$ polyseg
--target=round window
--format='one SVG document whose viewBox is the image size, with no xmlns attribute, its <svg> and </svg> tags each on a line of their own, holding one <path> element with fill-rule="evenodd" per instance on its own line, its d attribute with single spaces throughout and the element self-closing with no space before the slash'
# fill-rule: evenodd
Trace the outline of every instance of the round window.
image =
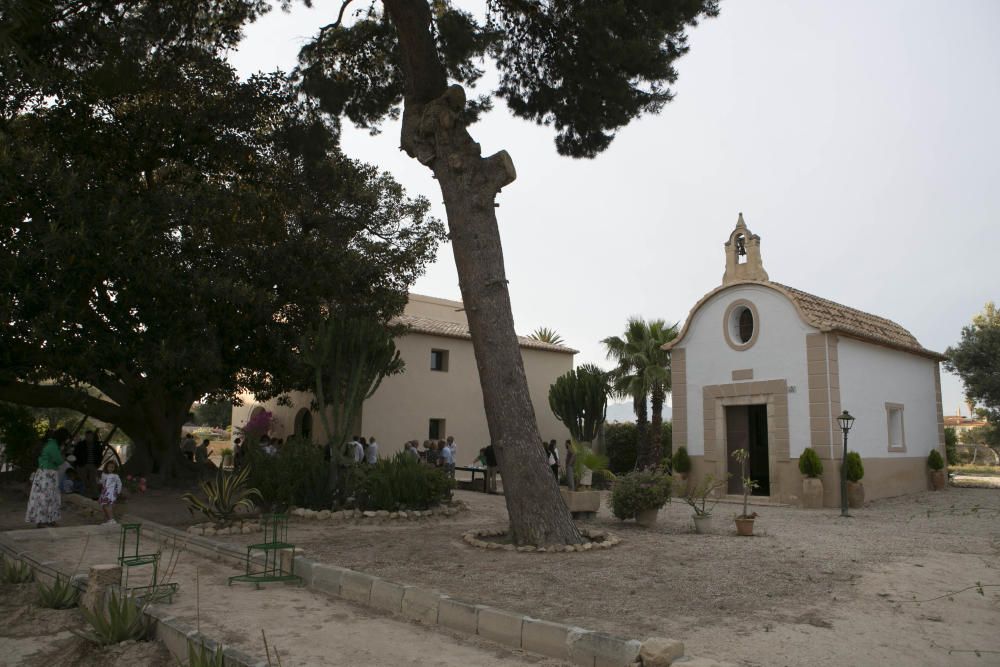
<svg viewBox="0 0 1000 667">
<path fill-rule="evenodd" d="M 742 350 L 750 347 L 756 340 L 759 325 L 756 308 L 750 301 L 740 300 L 730 305 L 726 312 L 724 323 L 724 330 L 727 343 L 735 349 Z"/>
</svg>

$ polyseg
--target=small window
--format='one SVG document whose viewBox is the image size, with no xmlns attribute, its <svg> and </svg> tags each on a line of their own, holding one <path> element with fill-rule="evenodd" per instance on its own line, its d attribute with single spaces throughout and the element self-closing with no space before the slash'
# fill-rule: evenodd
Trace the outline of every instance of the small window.
<svg viewBox="0 0 1000 667">
<path fill-rule="evenodd" d="M 739 314 L 738 327 L 738 334 L 740 342 L 745 343 L 749 342 L 753 335 L 754 323 L 752 311 L 748 308 L 744 308 Z"/>
<path fill-rule="evenodd" d="M 437 440 L 444 439 L 446 431 L 445 428 L 445 419 L 433 418 L 429 420 L 429 430 L 428 438 L 432 440 Z"/>
<path fill-rule="evenodd" d="M 431 351 L 431 370 L 445 372 L 448 370 L 448 350 L 441 350 L 435 349 Z"/>
<path fill-rule="evenodd" d="M 903 409 L 903 404 L 886 403 L 888 439 L 888 447 L 889 451 L 906 451 Z"/>
</svg>

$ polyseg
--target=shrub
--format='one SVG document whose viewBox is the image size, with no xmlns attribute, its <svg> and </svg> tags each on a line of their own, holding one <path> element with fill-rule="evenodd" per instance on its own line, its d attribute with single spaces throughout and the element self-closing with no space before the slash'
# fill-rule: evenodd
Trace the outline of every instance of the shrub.
<svg viewBox="0 0 1000 667">
<path fill-rule="evenodd" d="M 606 490 L 612 488 L 616 477 L 614 473 L 606 469 L 592 470 L 592 489 L 597 490 Z"/>
<path fill-rule="evenodd" d="M 612 489 L 611 500 L 611 507 L 613 515 L 622 520 L 633 518 L 641 511 L 660 508 L 670 500 L 671 478 L 661 472 L 644 470 L 632 472 L 617 478 Z"/>
<path fill-rule="evenodd" d="M 273 458 L 263 452 L 254 438 L 246 444 L 246 463 L 251 469 L 249 483 L 260 491 L 263 504 L 273 510 L 282 510 L 291 505 L 319 510 L 332 508 L 332 496 L 329 491 L 329 462 L 325 459 L 324 448 L 300 437 L 292 437 L 287 440 Z"/>
<path fill-rule="evenodd" d="M 13 560 L 0 556 L 0 583 L 9 584 L 16 584 L 29 583 L 34 581 L 34 571 L 26 562 Z"/>
<path fill-rule="evenodd" d="M 957 435 L 954 427 L 947 427 L 945 430 L 945 434 L 946 456 L 948 465 L 954 465 L 960 462 L 957 450 Z"/>
<path fill-rule="evenodd" d="M 25 481 L 37 466 L 37 458 L 41 450 L 40 434 L 36 430 L 34 416 L 30 410 L 22 406 L 4 403 L 0 403 L 0 443 L 2 443 L 2 457 L 4 462 L 12 465 L 17 479 Z"/>
<path fill-rule="evenodd" d="M 938 450 L 935 449 L 930 452 L 927 458 L 928 467 L 933 471 L 938 471 L 944 469 L 944 463 L 943 458 Z"/>
<path fill-rule="evenodd" d="M 198 646 L 190 639 L 188 639 L 188 660 L 187 667 L 224 667 L 225 659 L 222 645 L 218 645 L 214 651 L 207 647 L 203 640 Z"/>
<path fill-rule="evenodd" d="M 455 482 L 442 470 L 414 460 L 400 451 L 390 459 L 381 459 L 374 465 L 355 466 L 352 470 L 352 480 L 351 487 L 354 491 L 356 507 L 363 510 L 423 510 L 449 499 Z"/>
<path fill-rule="evenodd" d="M 68 609 L 77 605 L 80 592 L 78 588 L 69 580 L 57 575 L 51 585 L 47 585 L 41 582 L 38 583 L 39 601 L 40 606 L 51 609 Z"/>
<path fill-rule="evenodd" d="M 805 448 L 799 459 L 798 466 L 801 473 L 807 477 L 812 478 L 816 478 L 821 476 L 823 471 L 823 465 L 816 451 L 812 448 Z"/>
<path fill-rule="evenodd" d="M 629 422 L 605 424 L 605 445 L 609 460 L 609 469 L 616 474 L 626 473 L 634 469 L 637 457 L 638 431 L 636 424 Z"/>
<path fill-rule="evenodd" d="M 848 481 L 857 482 L 861 480 L 864 476 L 864 468 L 859 452 L 849 451 L 846 456 L 846 476 Z"/>
<path fill-rule="evenodd" d="M 674 472 L 681 474 L 688 474 L 691 470 L 692 464 L 686 447 L 681 446 L 674 453 L 672 459 L 672 468 Z"/>
<path fill-rule="evenodd" d="M 81 607 L 80 611 L 90 626 L 89 630 L 70 629 L 76 634 L 102 647 L 130 640 L 139 641 L 148 638 L 150 627 L 148 621 L 132 596 L 119 596 L 112 590 L 103 605 L 94 611 Z"/>
<path fill-rule="evenodd" d="M 251 469 L 245 466 L 241 471 L 234 473 L 225 472 L 220 470 L 214 480 L 202 481 L 199 485 L 204 496 L 204 501 L 191 493 L 185 493 L 182 497 L 187 504 L 190 513 L 200 512 L 212 521 L 226 523 L 231 521 L 239 510 L 252 511 L 255 507 L 253 497 L 261 498 L 259 490 L 255 488 L 248 488 L 247 481 Z"/>
</svg>

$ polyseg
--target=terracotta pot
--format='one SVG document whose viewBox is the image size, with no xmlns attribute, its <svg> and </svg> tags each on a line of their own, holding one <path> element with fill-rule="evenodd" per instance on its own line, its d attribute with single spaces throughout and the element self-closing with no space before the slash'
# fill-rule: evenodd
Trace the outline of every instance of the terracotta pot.
<svg viewBox="0 0 1000 667">
<path fill-rule="evenodd" d="M 807 477 L 803 479 L 802 503 L 802 507 L 808 509 L 819 509 L 823 507 L 823 487 L 822 480 L 818 478 L 811 478 Z"/>
<path fill-rule="evenodd" d="M 735 520 L 737 530 L 737 534 L 741 536 L 752 536 L 755 518 L 745 518 L 737 517 Z"/>
<path fill-rule="evenodd" d="M 938 470 L 934 471 L 931 471 L 930 477 L 931 483 L 931 488 L 936 491 L 942 490 L 945 487 L 947 478 L 944 470 Z"/>
<path fill-rule="evenodd" d="M 705 515 L 694 514 L 693 518 L 696 534 L 705 534 L 710 532 L 712 524 L 712 515 L 709 514 Z"/>
<path fill-rule="evenodd" d="M 860 482 L 853 482 L 847 481 L 847 494 L 849 507 L 854 509 L 863 508 L 865 500 L 865 496 L 863 484 Z"/>
<path fill-rule="evenodd" d="M 659 509 L 648 509 L 637 512 L 636 517 L 636 523 L 641 526 L 646 527 L 651 527 L 655 525 L 658 517 Z"/>
</svg>

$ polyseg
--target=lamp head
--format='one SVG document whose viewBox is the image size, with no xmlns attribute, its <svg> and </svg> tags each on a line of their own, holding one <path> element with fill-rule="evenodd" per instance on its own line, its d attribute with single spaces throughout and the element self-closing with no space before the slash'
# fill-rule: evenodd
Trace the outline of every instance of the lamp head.
<svg viewBox="0 0 1000 667">
<path fill-rule="evenodd" d="M 847 432 L 852 428 L 855 418 L 849 414 L 848 410 L 844 410 L 841 415 L 837 417 L 837 421 L 842 431 Z"/>
</svg>

